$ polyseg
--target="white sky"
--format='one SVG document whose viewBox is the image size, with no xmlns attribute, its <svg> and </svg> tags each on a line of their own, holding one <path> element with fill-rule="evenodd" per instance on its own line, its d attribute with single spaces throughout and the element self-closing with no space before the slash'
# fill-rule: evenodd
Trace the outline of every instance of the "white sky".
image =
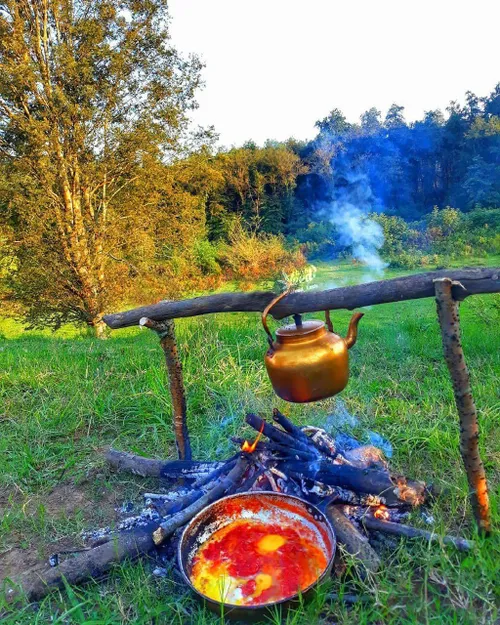
<svg viewBox="0 0 500 625">
<path fill-rule="evenodd" d="M 332 108 L 340 108 L 350 121 L 357 121 L 362 112 L 375 105 L 384 114 L 393 101 L 404 106 L 407 120 L 419 119 L 425 110 L 445 108 L 452 99 L 463 101 L 465 91 L 469 89 L 480 96 L 487 95 L 500 80 L 500 1 L 494 0 L 170 0 L 171 30 L 174 45 L 183 53 L 196 52 L 206 64 L 203 75 L 207 86 L 198 96 L 200 107 L 193 120 L 202 125 L 214 124 L 223 145 L 239 145 L 249 138 L 260 144 L 267 139 L 307 139 L 315 136 L 314 122 L 327 115 Z"/>
</svg>

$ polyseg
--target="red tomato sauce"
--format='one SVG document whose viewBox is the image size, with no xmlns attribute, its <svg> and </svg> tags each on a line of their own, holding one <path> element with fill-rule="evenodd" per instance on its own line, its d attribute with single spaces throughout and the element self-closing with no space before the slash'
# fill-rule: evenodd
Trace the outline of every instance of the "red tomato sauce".
<svg viewBox="0 0 500 625">
<path fill-rule="evenodd" d="M 323 550 L 312 542 L 310 537 L 302 536 L 299 528 L 267 524 L 256 520 L 239 520 L 214 533 L 206 543 L 200 548 L 193 561 L 191 580 L 197 590 L 215 600 L 230 604 L 243 605 L 257 605 L 281 600 L 292 596 L 311 585 L 327 567 L 327 560 Z"/>
</svg>

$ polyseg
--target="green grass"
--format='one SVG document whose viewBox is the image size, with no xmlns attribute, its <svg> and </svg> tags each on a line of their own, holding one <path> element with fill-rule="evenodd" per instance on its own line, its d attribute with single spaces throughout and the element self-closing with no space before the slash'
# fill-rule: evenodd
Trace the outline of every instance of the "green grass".
<svg viewBox="0 0 500 625">
<path fill-rule="evenodd" d="M 80 530 L 110 523 L 114 506 L 145 491 L 144 479 L 111 473 L 102 461 L 102 449 L 108 445 L 154 457 L 175 457 L 170 403 L 161 351 L 152 332 L 129 329 L 115 332 L 107 342 L 68 327 L 57 333 L 23 332 L 18 324 L 7 319 L 0 322 L 0 476 L 0 568 L 28 553 L 42 558 L 68 543 L 77 544 Z M 458 425 L 449 376 L 443 359 L 434 301 L 430 299 L 368 308 L 360 324 L 359 342 L 352 351 L 350 384 L 340 397 L 350 411 L 361 419 L 358 433 L 367 428 L 381 432 L 394 446 L 393 466 L 406 474 L 446 486 L 449 491 L 432 506 L 437 531 L 473 536 L 475 531 L 467 499 L 467 488 L 458 448 Z M 320 587 L 312 601 L 288 616 L 287 624 L 346 624 L 494 623 L 499 616 L 500 539 L 497 534 L 488 540 L 477 539 L 477 549 L 467 556 L 449 549 L 420 542 L 401 542 L 384 554 L 384 567 L 375 579 L 362 582 L 349 575 Z M 242 434 L 245 411 L 268 413 L 276 405 L 298 423 L 322 424 L 335 409 L 337 398 L 309 405 L 289 405 L 274 396 L 262 363 L 266 342 L 258 314 L 223 314 L 177 321 L 178 340 L 183 361 L 193 450 L 198 459 L 230 454 L 229 435 Z M 6 624 L 59 623 L 93 624 L 136 623 L 211 625 L 221 621 L 200 607 L 175 575 L 167 579 L 153 578 L 148 561 L 117 566 L 108 581 L 53 594 L 34 609 L 29 605 L 3 617 Z M 481 448 L 490 481 L 495 527 L 500 530 L 498 507 L 500 488 L 500 296 L 472 296 L 461 305 L 463 342 L 481 422 Z M 317 284 L 358 282 L 366 272 L 345 262 L 340 265 L 318 265 Z M 366 594 L 370 602 L 347 608 L 327 598 L 329 592 Z M 331 313 L 338 333 L 345 334 L 350 312 Z M 386 277 L 402 274 L 388 270 Z M 498 257 L 488 264 L 500 266 Z M 276 615 L 267 622 L 280 623 Z"/>
</svg>

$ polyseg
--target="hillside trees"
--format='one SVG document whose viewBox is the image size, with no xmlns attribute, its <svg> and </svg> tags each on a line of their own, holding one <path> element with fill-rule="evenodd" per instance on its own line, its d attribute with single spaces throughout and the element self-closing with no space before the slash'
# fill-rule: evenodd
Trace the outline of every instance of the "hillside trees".
<svg viewBox="0 0 500 625">
<path fill-rule="evenodd" d="M 8 207 L 8 225 L 16 231 L 17 269 L 14 286 L 17 297 L 27 305 L 31 323 L 57 326 L 65 320 L 84 322 L 101 332 L 101 317 L 108 304 L 123 295 L 122 284 L 134 263 L 126 259 L 152 242 L 140 233 L 149 230 L 148 202 L 142 201 L 133 206 L 122 200 L 132 184 L 137 190 L 161 161 L 178 153 L 187 125 L 187 112 L 195 106 L 194 94 L 200 83 L 200 63 L 196 58 L 182 59 L 169 43 L 167 0 L 132 1 L 106 0 L 97 3 L 91 0 L 6 0 L 0 7 L 0 146 L 5 174 L 9 182 L 3 200 Z M 148 221 L 148 228 L 139 225 Z"/>
</svg>

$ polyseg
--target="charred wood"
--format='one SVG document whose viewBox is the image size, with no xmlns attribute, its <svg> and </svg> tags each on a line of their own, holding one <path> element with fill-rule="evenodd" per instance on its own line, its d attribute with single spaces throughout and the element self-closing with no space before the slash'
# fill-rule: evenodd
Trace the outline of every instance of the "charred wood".
<svg viewBox="0 0 500 625">
<path fill-rule="evenodd" d="M 425 501 L 425 484 L 421 482 L 408 480 L 401 476 L 392 476 L 386 471 L 375 468 L 361 468 L 348 465 L 339 465 L 328 463 L 324 461 L 306 464 L 296 461 L 281 463 L 279 468 L 294 477 L 301 479 L 308 479 L 330 485 L 342 487 L 360 493 L 373 494 L 384 498 L 386 505 L 397 505 L 402 502 L 413 505 L 419 505 Z"/>
<path fill-rule="evenodd" d="M 314 448 L 308 444 L 302 442 L 290 434 L 284 432 L 268 423 L 257 415 L 250 413 L 247 414 L 245 419 L 248 425 L 258 431 L 262 430 L 264 435 L 271 440 L 279 444 L 308 453 L 315 452 Z M 319 457 L 319 453 L 316 452 L 316 456 Z"/>
<path fill-rule="evenodd" d="M 307 452 L 271 441 L 264 441 L 266 442 L 259 441 L 254 449 L 258 452 L 264 451 L 265 452 L 276 453 L 276 452 L 283 456 L 287 456 L 291 459 L 295 458 L 307 461 L 316 460 L 317 458 L 314 452 L 310 451 Z M 245 439 L 241 437 L 235 437 L 231 436 L 230 440 L 240 447 L 244 443 Z M 279 459 L 276 456 L 274 460 Z"/>
<path fill-rule="evenodd" d="M 307 435 L 298 427 L 291 422 L 286 416 L 281 413 L 278 409 L 274 408 L 273 411 L 273 417 L 274 421 L 280 425 L 285 431 L 291 435 L 296 439 L 306 445 L 310 445 L 310 441 Z"/>
<path fill-rule="evenodd" d="M 410 538 L 422 538 L 430 542 L 441 542 L 447 545 L 452 545 L 461 551 L 468 551 L 472 549 L 474 545 L 473 541 L 458 537 L 448 535 L 442 536 L 429 531 L 398 523 L 377 519 L 370 516 L 362 517 L 362 523 L 367 529 Z"/>
<path fill-rule="evenodd" d="M 343 513 L 336 505 L 329 505 L 326 509 L 326 515 L 333 527 L 339 542 L 343 544 L 347 552 L 358 560 L 361 565 L 356 567 L 358 574 L 362 577 L 366 576 L 366 573 L 375 573 L 380 568 L 381 562 L 379 557 L 370 544 L 368 540 Z"/>
<path fill-rule="evenodd" d="M 171 461 L 152 459 L 117 450 L 110 448 L 105 455 L 106 461 L 114 468 L 121 471 L 126 471 L 144 477 L 159 477 L 175 479 L 181 478 L 196 479 L 205 477 L 211 472 L 224 466 L 225 462 L 185 461 Z"/>
<path fill-rule="evenodd" d="M 199 512 L 206 506 L 232 491 L 236 490 L 240 480 L 244 474 L 248 466 L 248 459 L 242 455 L 228 475 L 221 479 L 218 484 L 204 495 L 189 506 L 161 523 L 159 528 L 155 530 L 153 537 L 156 545 L 161 544 L 178 529 L 188 522 L 193 516 Z"/>
</svg>

